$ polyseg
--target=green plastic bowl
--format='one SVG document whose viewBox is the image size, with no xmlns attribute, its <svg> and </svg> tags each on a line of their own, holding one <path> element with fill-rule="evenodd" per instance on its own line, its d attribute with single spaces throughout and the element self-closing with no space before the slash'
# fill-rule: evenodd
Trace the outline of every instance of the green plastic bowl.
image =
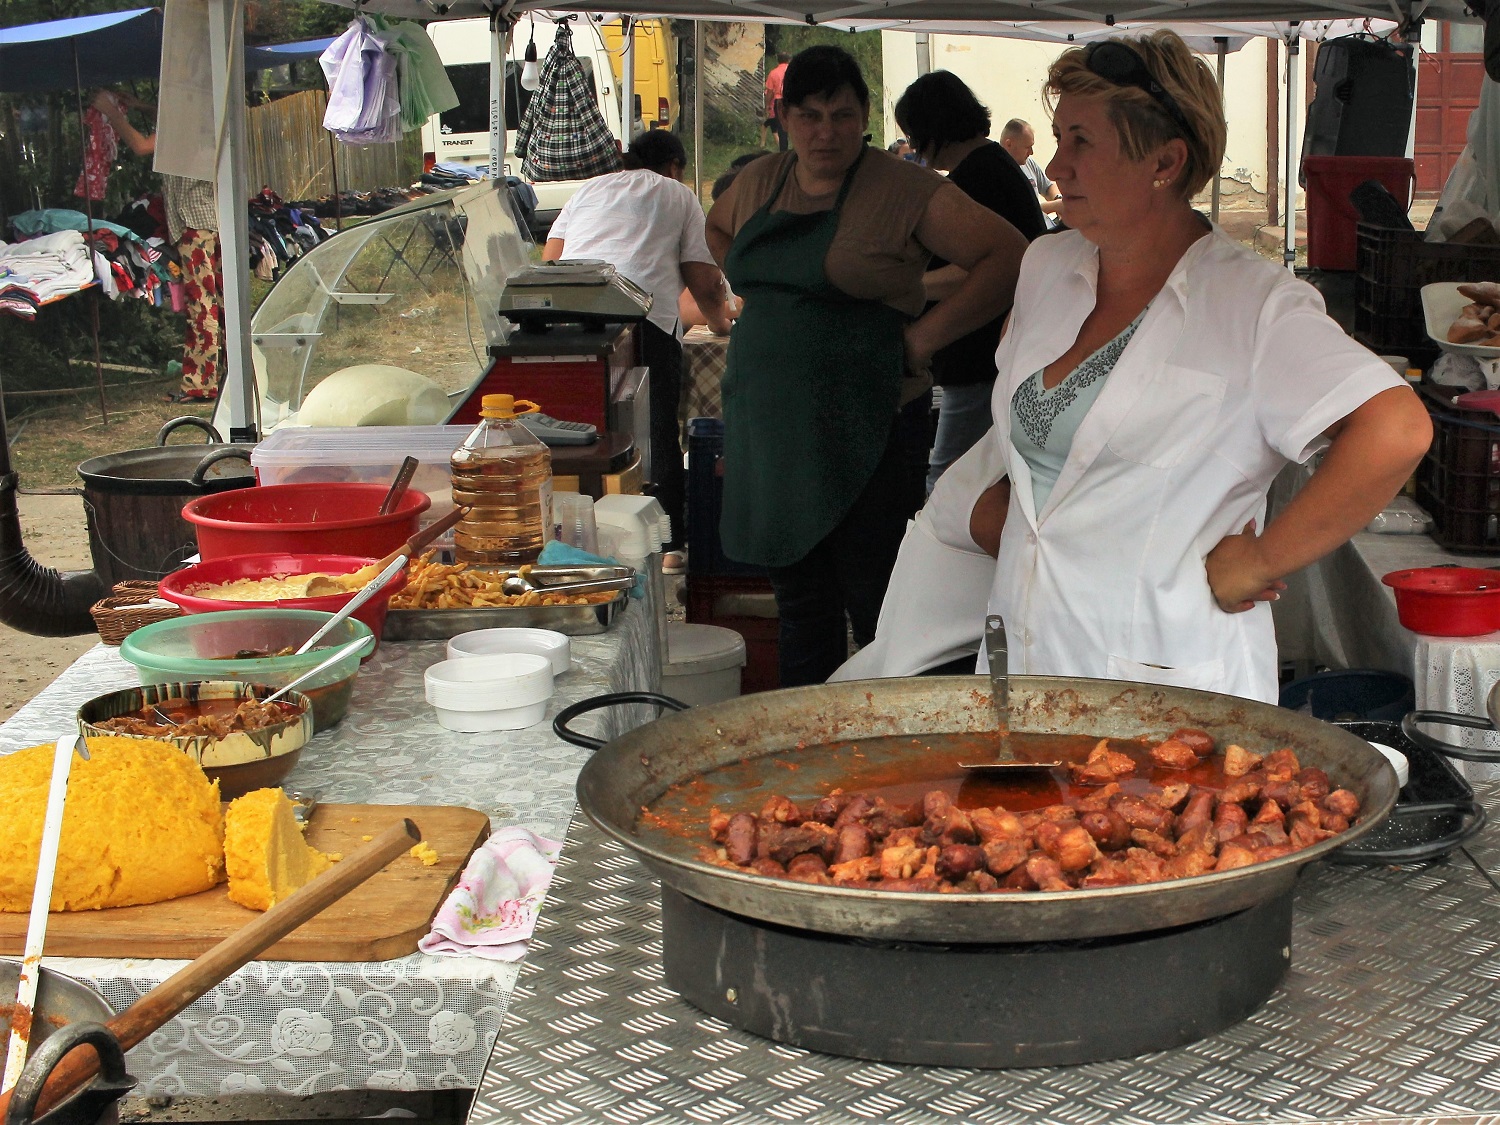
<svg viewBox="0 0 1500 1125">
<path fill-rule="evenodd" d="M 368 626 L 355 619 L 346 619 L 319 642 L 319 647 L 303 655 L 236 658 L 232 654 L 245 649 L 272 651 L 299 646 L 333 615 L 320 611 L 269 608 L 186 615 L 147 625 L 128 634 L 120 646 L 120 656 L 136 667 L 142 685 L 184 681 L 225 680 L 283 686 L 328 658 L 331 650 L 372 635 Z M 339 722 L 347 712 L 361 658 L 352 654 L 298 689 L 311 699 L 315 730 L 324 731 Z"/>
</svg>

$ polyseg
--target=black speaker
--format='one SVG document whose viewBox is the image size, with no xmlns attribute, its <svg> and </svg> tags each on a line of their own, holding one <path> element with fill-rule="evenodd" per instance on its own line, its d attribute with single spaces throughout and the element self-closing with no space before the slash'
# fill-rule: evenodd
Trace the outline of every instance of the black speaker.
<svg viewBox="0 0 1500 1125">
<path fill-rule="evenodd" d="M 1405 157 L 1414 104 L 1415 68 L 1413 48 L 1408 44 L 1394 44 L 1372 37 L 1352 36 L 1325 41 L 1319 48 L 1314 73 L 1315 93 L 1308 107 L 1302 155 Z"/>
</svg>

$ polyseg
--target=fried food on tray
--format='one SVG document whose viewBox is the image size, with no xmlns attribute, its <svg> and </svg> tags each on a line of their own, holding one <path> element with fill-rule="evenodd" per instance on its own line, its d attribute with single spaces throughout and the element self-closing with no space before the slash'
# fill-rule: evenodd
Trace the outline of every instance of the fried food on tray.
<svg viewBox="0 0 1500 1125">
<path fill-rule="evenodd" d="M 1484 346 L 1500 346 L 1500 282 L 1479 282 L 1459 285 L 1458 292 L 1472 302 L 1464 307 L 1447 332 L 1448 342 Z"/>
<path fill-rule="evenodd" d="M 1359 816 L 1359 800 L 1351 791 L 1333 788 L 1323 769 L 1302 767 L 1289 748 L 1260 757 L 1231 745 L 1224 755 L 1240 773 L 1222 788 L 1193 784 L 1159 785 L 1102 767 L 1071 776 L 1075 786 L 1095 786 L 1071 794 L 1064 803 L 1012 814 L 1003 807 L 960 809 L 943 790 L 932 790 L 910 806 L 889 805 L 882 797 L 839 790 L 800 806 L 783 795 L 771 796 L 757 813 L 711 809 L 708 828 L 714 846 L 703 850 L 707 861 L 761 875 L 816 884 L 880 890 L 983 893 L 1073 890 L 1160 882 L 1233 869 L 1283 856 L 1344 832 Z M 1179 731 L 1150 752 L 1158 767 L 1182 769 L 1188 758 L 1215 756 L 1212 740 L 1199 731 Z M 1106 745 L 1101 742 L 1089 760 L 1103 767 Z"/>
<path fill-rule="evenodd" d="M 431 609 L 554 606 L 573 606 L 599 604 L 610 601 L 618 595 L 612 591 L 564 594 L 533 590 L 517 596 L 501 593 L 501 581 L 513 574 L 526 575 L 531 567 L 523 566 L 514 571 L 473 568 L 466 563 L 444 564 L 433 562 L 434 552 L 428 552 L 410 567 L 406 587 L 391 598 L 390 606 L 395 609 Z"/>
</svg>

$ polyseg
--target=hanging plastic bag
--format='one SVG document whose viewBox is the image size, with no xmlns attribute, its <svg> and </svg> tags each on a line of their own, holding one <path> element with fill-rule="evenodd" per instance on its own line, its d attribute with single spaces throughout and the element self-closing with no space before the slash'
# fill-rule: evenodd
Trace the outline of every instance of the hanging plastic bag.
<svg viewBox="0 0 1500 1125">
<path fill-rule="evenodd" d="M 516 133 L 515 152 L 522 160 L 522 175 L 534 182 L 589 178 L 621 169 L 618 143 L 605 122 L 579 61 L 573 53 L 571 28 L 562 21 L 541 70 L 540 85 L 528 105 Z"/>
</svg>

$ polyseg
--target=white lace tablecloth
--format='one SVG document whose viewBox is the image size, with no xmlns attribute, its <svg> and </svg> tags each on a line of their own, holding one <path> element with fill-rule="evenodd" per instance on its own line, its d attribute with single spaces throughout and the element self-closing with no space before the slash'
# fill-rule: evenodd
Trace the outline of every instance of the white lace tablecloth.
<svg viewBox="0 0 1500 1125">
<path fill-rule="evenodd" d="M 130 1052 L 127 1061 L 143 1095 L 213 1096 L 246 1092 L 299 1095 L 358 1088 L 409 1090 L 476 1087 L 513 988 L 519 967 L 478 959 L 413 955 L 378 963 L 251 962 Z M 358 677 L 349 715 L 337 728 L 315 735 L 286 783 L 326 802 L 470 806 L 488 813 L 494 828 L 515 824 L 563 840 L 574 806 L 574 782 L 590 752 L 563 743 L 550 732 L 551 719 L 565 705 L 606 692 L 659 689 L 660 669 L 656 632 L 638 603 L 631 603 L 605 635 L 572 638 L 573 668 L 559 679 L 545 722 L 522 731 L 467 735 L 440 729 L 423 697 L 422 672 L 445 655 L 443 642 L 384 644 Z M 51 740 L 71 729 L 78 705 L 99 694 L 138 683 L 135 670 L 102 644 L 87 653 L 0 728 L 0 753 Z M 187 962 L 155 959 L 47 958 L 45 964 L 94 986 L 120 1012 Z M 638 706 L 597 711 L 578 720 L 579 729 L 607 740 L 652 717 L 654 709 Z"/>
</svg>

